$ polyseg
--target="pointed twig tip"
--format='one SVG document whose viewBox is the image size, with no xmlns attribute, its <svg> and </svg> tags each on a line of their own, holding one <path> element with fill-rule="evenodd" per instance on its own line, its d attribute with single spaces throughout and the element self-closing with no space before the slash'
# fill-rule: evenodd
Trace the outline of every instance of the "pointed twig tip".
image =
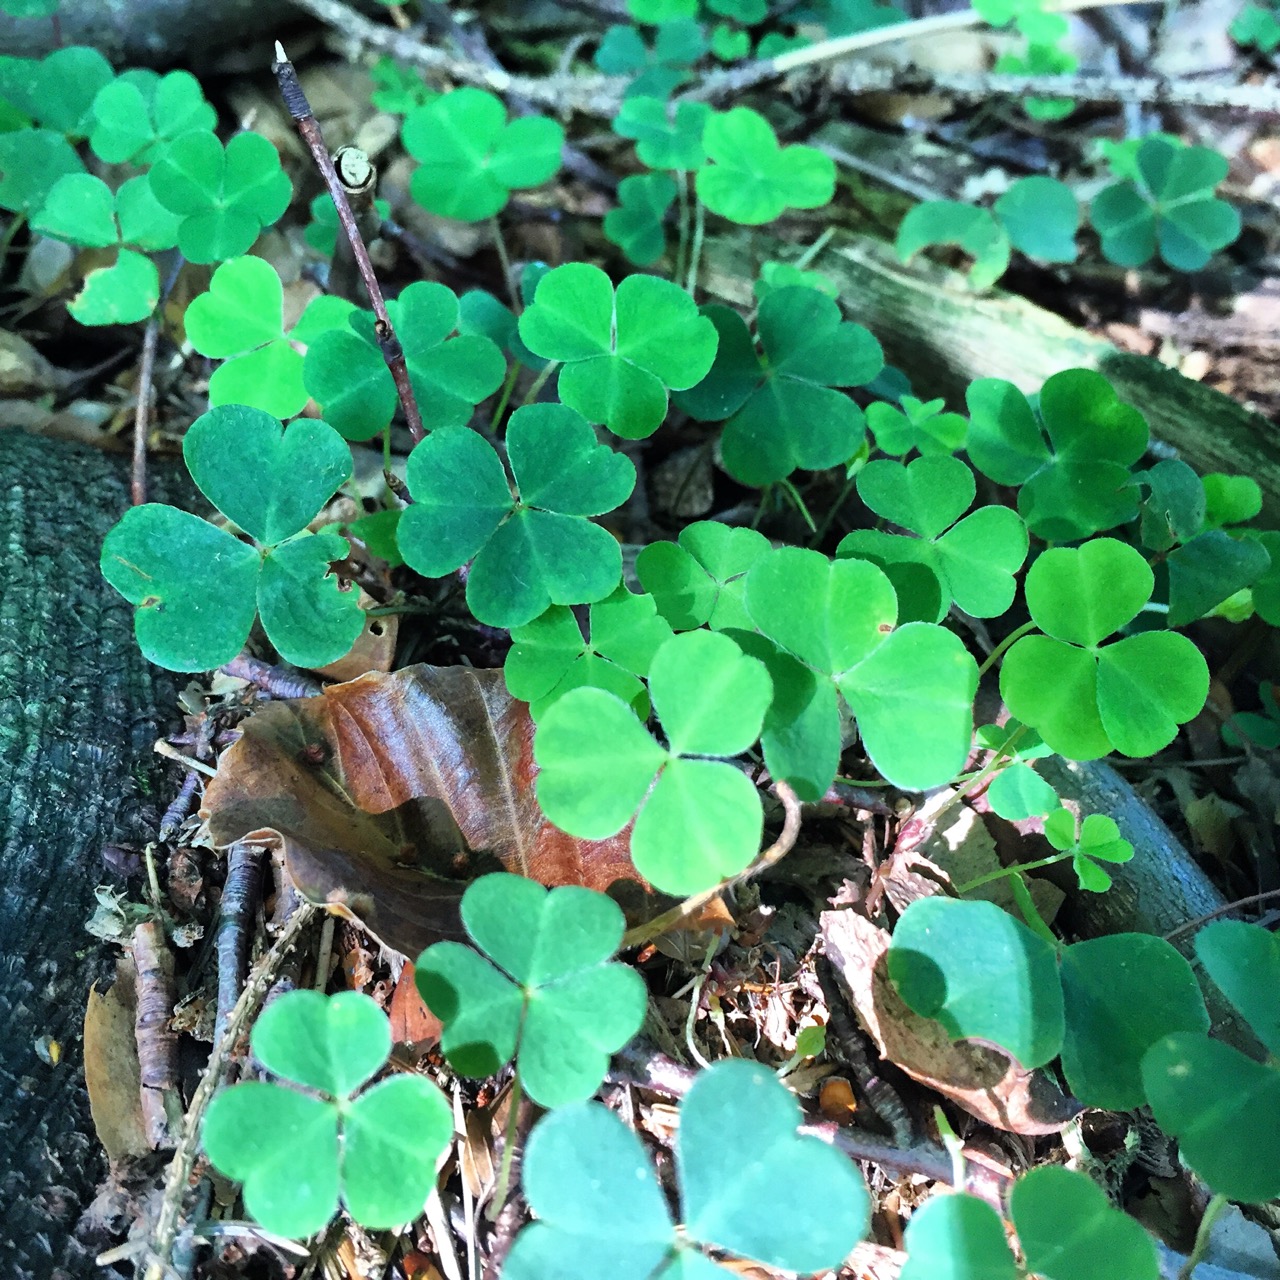
<svg viewBox="0 0 1280 1280">
<path fill-rule="evenodd" d="M 279 64 L 287 63 L 289 60 L 281 42 L 277 40 L 275 43 L 275 61 Z"/>
</svg>

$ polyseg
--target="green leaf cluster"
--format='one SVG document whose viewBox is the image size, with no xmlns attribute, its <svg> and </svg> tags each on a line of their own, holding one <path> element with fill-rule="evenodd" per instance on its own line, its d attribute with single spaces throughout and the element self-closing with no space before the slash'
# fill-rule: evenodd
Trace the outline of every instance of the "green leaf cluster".
<svg viewBox="0 0 1280 1280">
<path fill-rule="evenodd" d="M 389 1022 L 372 998 L 355 991 L 327 997 L 316 991 L 291 991 L 274 1000 L 256 1022 L 251 1039 L 254 1056 L 268 1071 L 290 1084 L 251 1080 L 224 1090 L 208 1106 L 202 1133 L 203 1147 L 217 1170 L 242 1184 L 246 1208 L 266 1230 L 280 1236 L 304 1238 L 325 1227 L 341 1203 L 356 1222 L 372 1230 L 403 1226 L 420 1214 L 435 1183 L 436 1162 L 454 1136 L 451 1107 L 439 1089 L 419 1075 L 396 1075 L 363 1089 L 385 1064 L 392 1050 Z"/>
<path fill-rule="evenodd" d="M 271 414 L 242 405 L 222 405 L 197 418 L 184 437 L 184 460 L 200 492 L 252 542 L 187 512 L 156 503 L 131 508 L 106 536 L 100 559 L 102 574 L 136 608 L 135 628 L 141 651 L 152 663 L 176 671 L 203 671 L 223 664 L 240 654 L 257 615 L 269 639 L 285 660 L 304 667 L 322 667 L 347 653 L 360 633 L 364 620 L 355 591 L 342 589 L 329 566 L 349 554 L 347 539 L 329 530 L 311 534 L 306 527 L 353 470 L 350 452 L 340 436 L 324 422 L 301 418 L 286 429 Z"/>
<path fill-rule="evenodd" d="M 611 1110 L 590 1101 L 560 1108 L 540 1121 L 530 1136 L 522 1173 L 525 1195 L 538 1220 L 519 1234 L 503 1269 L 506 1280 L 539 1280 L 553 1274 L 568 1280 L 593 1280 L 604 1273 L 619 1280 L 715 1280 L 735 1273 L 711 1260 L 703 1250 L 712 1249 L 789 1271 L 808 1273 L 837 1267 L 866 1231 L 871 1204 L 863 1181 L 845 1157 L 816 1137 L 798 1133 L 800 1107 L 782 1084 L 760 1064 L 737 1060 L 720 1063 L 700 1074 L 681 1105 L 675 1164 L 680 1210 L 673 1216 L 654 1170 L 637 1136 Z"/>
<path fill-rule="evenodd" d="M 481 877 L 469 886 L 461 902 L 462 921 L 475 948 L 454 942 L 433 943 L 416 961 L 413 974 L 422 998 L 445 1026 L 440 1044 L 451 1065 L 463 1075 L 486 1078 L 514 1059 L 523 1088 L 539 1106 L 560 1107 L 590 1098 L 601 1085 L 610 1055 L 637 1034 L 646 1012 L 645 984 L 636 970 L 612 961 L 626 927 L 620 908 L 607 896 L 577 886 L 548 890 L 526 877 L 500 873 Z"/>
</svg>

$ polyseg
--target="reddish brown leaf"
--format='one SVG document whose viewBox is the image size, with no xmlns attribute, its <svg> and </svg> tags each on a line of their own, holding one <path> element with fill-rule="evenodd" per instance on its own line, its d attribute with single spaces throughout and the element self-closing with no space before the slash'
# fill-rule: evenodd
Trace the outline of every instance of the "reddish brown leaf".
<svg viewBox="0 0 1280 1280">
<path fill-rule="evenodd" d="M 467 882 L 488 870 L 504 869 L 552 885 L 577 884 L 603 891 L 619 880 L 631 882 L 631 898 L 648 893 L 629 859 L 629 831 L 604 841 L 581 841 L 558 830 L 543 816 L 534 794 L 533 728 L 526 705 L 509 697 L 501 671 L 416 666 L 388 675 L 372 674 L 325 690 L 319 697 L 269 704 L 245 722 L 242 738 L 221 757 L 217 776 L 206 791 L 203 811 L 216 844 L 223 846 L 257 831 L 279 835 L 290 874 L 303 895 L 354 916 L 385 944 L 411 957 L 440 937 L 463 937 L 456 907 Z"/>
<path fill-rule="evenodd" d="M 825 911 L 821 918 L 825 953 L 851 999 L 863 1025 L 876 1042 L 883 1057 L 899 1066 L 911 1077 L 943 1094 L 978 1118 L 998 1128 L 1023 1134 L 1057 1133 L 1081 1109 L 1078 1103 L 1066 1097 L 1046 1071 L 1026 1071 L 997 1048 L 969 1041 L 953 1042 L 939 1022 L 915 1014 L 902 1000 L 887 974 L 888 933 L 851 910 Z"/>
<path fill-rule="evenodd" d="M 394 1044 L 408 1045 L 414 1053 L 424 1053 L 438 1045 L 443 1029 L 442 1023 L 424 1003 L 417 989 L 413 964 L 406 961 L 393 992 L 388 1012 Z"/>
</svg>

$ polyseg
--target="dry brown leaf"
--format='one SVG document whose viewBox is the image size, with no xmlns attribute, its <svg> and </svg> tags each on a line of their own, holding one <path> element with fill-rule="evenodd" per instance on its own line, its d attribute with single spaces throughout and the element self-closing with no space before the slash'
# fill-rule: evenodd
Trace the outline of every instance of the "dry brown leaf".
<svg viewBox="0 0 1280 1280">
<path fill-rule="evenodd" d="M 417 989 L 412 963 L 405 963 L 393 992 L 388 1012 L 394 1044 L 408 1045 L 412 1053 L 419 1054 L 427 1052 L 438 1044 L 443 1030 L 442 1024 L 424 1003 Z"/>
<path fill-rule="evenodd" d="M 93 1123 L 100 1142 L 113 1164 L 127 1157 L 135 1157 L 150 1153 L 141 1103 L 141 1077 L 134 1026 L 135 1010 L 135 974 L 131 958 L 121 958 L 117 963 L 115 983 L 106 991 L 90 990 L 84 1021 L 84 1069 Z"/>
<path fill-rule="evenodd" d="M 604 891 L 618 881 L 631 882 L 631 898 L 649 894 L 629 860 L 629 831 L 603 841 L 581 841 L 550 825 L 534 796 L 533 725 L 526 705 L 509 697 L 501 671 L 417 665 L 389 675 L 375 674 L 328 688 L 318 697 L 271 703 L 246 720 L 241 739 L 221 757 L 217 776 L 206 790 L 202 812 L 219 847 L 258 832 L 279 836 L 290 875 L 304 896 L 355 918 L 390 948 L 412 957 L 439 938 L 463 938 L 457 904 L 468 882 L 486 871 L 504 869 L 551 886 L 573 884 Z"/>
<path fill-rule="evenodd" d="M 823 912 L 821 920 L 825 951 L 863 1024 L 886 1059 L 894 1063 L 914 1079 L 938 1091 L 981 1120 L 1001 1129 L 1024 1134 L 1056 1133 L 1082 1108 L 1064 1094 L 1045 1071 L 1026 1071 L 997 1048 L 968 1041 L 952 1042 L 940 1022 L 916 1015 L 900 997 L 887 974 L 888 933 L 850 910 Z"/>
</svg>

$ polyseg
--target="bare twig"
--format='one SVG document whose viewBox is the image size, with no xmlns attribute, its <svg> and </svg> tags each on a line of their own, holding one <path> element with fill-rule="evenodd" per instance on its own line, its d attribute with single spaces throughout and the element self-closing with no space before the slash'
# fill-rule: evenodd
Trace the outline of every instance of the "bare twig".
<svg viewBox="0 0 1280 1280">
<path fill-rule="evenodd" d="M 798 798 L 786 781 L 775 781 L 774 788 L 784 807 L 785 816 L 783 828 L 774 844 L 762 853 L 743 872 L 722 881 L 713 888 L 688 898 L 669 910 L 629 930 L 624 936 L 620 945 L 621 949 L 635 947 L 671 929 L 696 912 L 721 893 L 761 873 L 779 862 L 793 847 L 800 830 L 801 808 Z"/>
<path fill-rule="evenodd" d="M 193 1096 L 184 1121 L 181 1137 L 170 1168 L 150 1248 L 144 1280 L 167 1280 L 169 1265 L 180 1223 L 182 1202 L 194 1166 L 204 1114 L 230 1063 L 233 1049 L 244 1029 L 260 1007 L 285 961 L 322 908 L 304 902 L 250 979 L 232 1011 L 225 1033 L 216 1043 L 207 1068 Z"/>
<path fill-rule="evenodd" d="M 364 48 L 388 54 L 401 62 L 433 71 L 455 81 L 482 87 L 501 95 L 517 95 L 543 107 L 565 112 L 576 111 L 607 119 L 615 113 L 629 81 L 625 78 L 597 76 L 538 77 L 522 76 L 456 56 L 389 27 L 371 21 L 340 0 L 293 0 L 294 4 Z"/>
<path fill-rule="evenodd" d="M 1248 906 L 1257 905 L 1280 896 L 1280 889 L 1272 889 L 1225 904 L 1210 912 L 1179 926 L 1164 935 L 1164 941 L 1171 941 L 1185 933 L 1192 931 L 1221 916 Z"/>
<path fill-rule="evenodd" d="M 147 502 L 146 446 L 149 432 L 155 361 L 164 304 L 185 261 L 179 253 L 168 273 L 159 297 L 146 326 L 139 369 L 135 413 L 131 476 L 131 501 L 135 507 Z"/>
<path fill-rule="evenodd" d="M 223 665 L 220 671 L 235 678 L 243 679 L 275 698 L 287 699 L 317 696 L 322 690 L 322 684 L 298 672 L 271 665 L 246 653 L 242 653 L 230 662 Z"/>
<path fill-rule="evenodd" d="M 841 70 L 833 81 L 838 88 L 850 93 L 892 91 L 918 93 L 937 92 L 960 98 L 983 100 L 998 95 L 1072 99 L 1095 103 L 1137 103 L 1153 106 L 1181 106 L 1239 110 L 1261 115 L 1280 115 L 1280 88 L 1273 84 L 1233 84 L 1214 81 L 1081 74 L 1071 75 L 1015 75 L 992 72 L 977 74 L 934 72 L 918 67 L 889 67 L 859 62 Z"/>
<path fill-rule="evenodd" d="M 249 955 L 252 925 L 261 893 L 264 849 L 261 844 L 240 840 L 230 846 L 227 853 L 227 872 L 222 897 L 216 936 L 218 968 L 217 1009 L 215 1025 L 215 1042 L 221 1041 L 226 1032 L 233 1008 L 238 1000 Z"/>
<path fill-rule="evenodd" d="M 341 179 L 323 140 L 323 135 L 299 82 L 296 71 L 278 41 L 272 69 L 277 79 L 283 101 L 300 135 L 309 148 L 337 210 L 340 223 L 349 241 L 376 318 L 374 328 L 379 347 L 394 381 L 409 431 L 416 443 L 426 437 L 411 383 L 402 347 L 396 335 L 371 262 Z"/>
<path fill-rule="evenodd" d="M 190 756 L 184 754 L 163 738 L 154 743 L 153 750 L 163 757 L 184 765 L 190 770 L 199 772 L 211 777 L 215 776 L 216 770 L 209 765 Z"/>
<path fill-rule="evenodd" d="M 179 829 L 193 809 L 200 775 L 195 769 L 188 769 L 186 776 L 176 796 L 166 809 L 160 821 L 158 837 L 161 842 L 168 841 Z"/>
<path fill-rule="evenodd" d="M 165 939 L 162 925 L 154 920 L 138 924 L 131 941 L 136 975 L 135 1034 L 141 1072 L 141 1105 L 148 1144 L 156 1151 L 174 1146 L 174 1132 L 182 1115 L 178 1087 L 177 1036 L 171 1025 L 175 996 L 173 957 Z"/>
<path fill-rule="evenodd" d="M 378 173 L 365 152 L 354 146 L 343 146 L 333 156 L 334 167 L 348 199 L 361 237 L 367 240 L 377 239 L 381 229 L 381 219 L 375 207 L 375 193 Z M 360 279 L 359 267 L 350 237 L 340 235 L 336 241 L 328 282 L 329 292 L 356 303 L 360 301 L 359 289 Z"/>
<path fill-rule="evenodd" d="M 148 435 L 155 360 L 158 343 L 159 325 L 159 307 L 148 320 L 145 331 L 138 377 L 137 398 L 135 412 L 131 475 L 131 501 L 134 506 L 144 505 L 147 500 L 146 452 Z"/>
</svg>

